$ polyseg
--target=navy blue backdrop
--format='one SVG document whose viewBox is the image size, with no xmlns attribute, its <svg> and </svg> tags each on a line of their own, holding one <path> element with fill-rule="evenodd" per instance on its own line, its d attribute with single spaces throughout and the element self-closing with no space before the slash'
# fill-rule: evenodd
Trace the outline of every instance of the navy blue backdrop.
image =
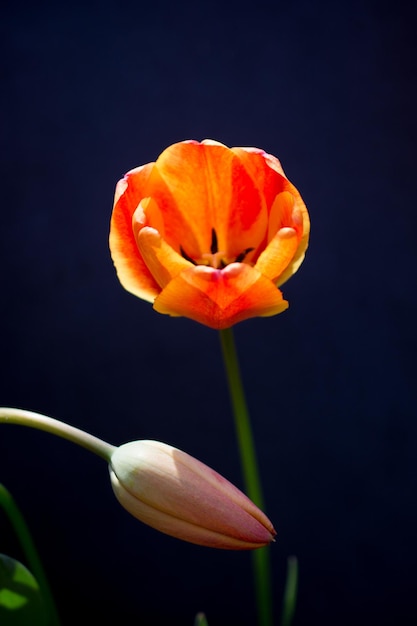
<svg viewBox="0 0 417 626">
<path fill-rule="evenodd" d="M 156 438 L 186 450 L 243 486 L 217 333 L 190 321 L 162 316 L 123 290 L 117 281 L 108 250 L 108 229 L 115 183 L 128 169 L 155 159 L 166 146 L 178 140 L 212 138 L 231 146 L 254 145 L 275 154 L 307 203 L 312 221 L 311 244 L 303 267 L 282 289 L 291 309 L 276 318 L 247 320 L 235 329 L 264 481 L 267 512 L 279 531 L 272 551 L 276 604 L 279 611 L 287 555 L 297 554 L 300 565 L 299 603 L 294 625 L 405 626 L 417 623 L 416 506 L 417 449 L 416 338 L 416 23 L 412 3 L 348 2 L 176 2 L 12 2 L 3 11 L 0 26 L 1 62 L 1 353 L 0 404 L 35 410 L 67 421 L 116 444 L 140 438 Z M 105 463 L 87 452 L 47 434 L 15 426 L 0 427 L 0 480 L 12 491 L 29 522 L 52 585 L 65 626 L 87 621 L 97 623 L 191 626 L 196 611 L 205 611 L 211 626 L 254 626 L 255 616 L 249 555 L 204 549 L 161 535 L 136 521 L 119 506 L 111 491 Z M 22 556 L 4 516 L 0 513 L 0 552 Z"/>
</svg>

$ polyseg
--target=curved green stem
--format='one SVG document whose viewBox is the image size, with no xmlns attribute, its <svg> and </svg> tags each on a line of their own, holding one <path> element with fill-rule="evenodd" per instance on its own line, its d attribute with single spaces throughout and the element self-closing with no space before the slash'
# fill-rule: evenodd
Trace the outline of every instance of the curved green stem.
<svg viewBox="0 0 417 626">
<path fill-rule="evenodd" d="M 0 423 L 8 423 L 26 426 L 45 431 L 78 444 L 109 462 L 115 447 L 79 429 L 54 419 L 35 412 L 5 407 L 0 407 Z M 59 626 L 59 619 L 54 602 L 42 565 L 24 518 L 9 492 L 0 483 L 0 504 L 6 512 L 18 536 L 28 561 L 29 568 L 37 580 L 49 613 L 51 626 Z"/>
<path fill-rule="evenodd" d="M 71 441 L 97 455 L 109 462 L 113 451 L 116 450 L 114 446 L 90 434 L 50 417 L 30 411 L 13 408 L 4 407 L 0 407 L 0 423 L 11 423 L 26 426 L 45 431 Z"/>
<path fill-rule="evenodd" d="M 249 414 L 241 378 L 239 364 L 232 329 L 220 330 L 220 338 L 235 422 L 237 436 L 246 492 L 249 497 L 259 508 L 264 509 L 262 490 Z M 253 551 L 253 559 L 259 626 L 272 626 L 273 618 L 269 549 L 267 547 Z"/>
<path fill-rule="evenodd" d="M 48 613 L 50 626 L 59 626 L 60 622 L 54 600 L 38 553 L 28 527 L 21 512 L 9 491 L 0 482 L 0 505 L 7 515 L 17 535 L 26 558 L 29 569 L 38 583 L 41 595 Z"/>
</svg>

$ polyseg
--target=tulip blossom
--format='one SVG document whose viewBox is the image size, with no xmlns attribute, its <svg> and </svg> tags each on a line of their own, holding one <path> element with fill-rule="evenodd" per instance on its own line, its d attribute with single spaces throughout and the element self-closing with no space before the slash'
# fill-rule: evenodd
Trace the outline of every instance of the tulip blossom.
<svg viewBox="0 0 417 626">
<path fill-rule="evenodd" d="M 110 461 L 110 472 L 112 487 L 117 498 L 124 508 L 135 517 L 159 531 L 195 544 L 218 548 L 241 550 L 259 548 L 270 543 L 276 533 L 270 521 L 243 493 L 215 471 L 189 455 L 173 447 L 157 441 L 143 440 L 125 444 L 113 450 Z"/>
<path fill-rule="evenodd" d="M 213 140 L 179 142 L 168 147 L 155 161 L 129 171 L 116 187 L 110 234 L 110 247 L 113 260 L 122 285 L 133 294 L 152 303 L 156 311 L 173 316 L 184 316 L 216 329 L 224 329 L 253 316 L 271 316 L 282 312 L 289 306 L 278 287 L 295 273 L 303 260 L 309 238 L 309 216 L 299 193 L 286 177 L 278 159 L 257 148 L 229 148 Z"/>
</svg>

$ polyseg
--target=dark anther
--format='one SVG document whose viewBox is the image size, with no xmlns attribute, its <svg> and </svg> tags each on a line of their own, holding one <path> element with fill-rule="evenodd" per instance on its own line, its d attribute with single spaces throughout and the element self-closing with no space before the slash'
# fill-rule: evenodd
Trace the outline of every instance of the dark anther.
<svg viewBox="0 0 417 626">
<path fill-rule="evenodd" d="M 216 254 L 218 251 L 218 245 L 217 236 L 216 232 L 214 228 L 212 228 L 212 237 L 210 250 L 211 254 Z"/>
<path fill-rule="evenodd" d="M 252 247 L 248 247 L 250 248 L 247 248 L 243 251 L 236 257 L 235 262 L 242 262 L 248 253 L 254 250 L 254 248 Z"/>
<path fill-rule="evenodd" d="M 181 254 L 185 260 L 189 261 L 190 262 L 195 265 L 197 265 L 197 263 L 186 253 L 181 245 L 180 246 L 180 250 Z"/>
</svg>

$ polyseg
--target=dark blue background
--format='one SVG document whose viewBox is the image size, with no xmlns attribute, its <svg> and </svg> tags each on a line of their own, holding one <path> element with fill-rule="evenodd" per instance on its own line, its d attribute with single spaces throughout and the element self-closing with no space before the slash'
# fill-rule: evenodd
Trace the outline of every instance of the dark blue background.
<svg viewBox="0 0 417 626">
<path fill-rule="evenodd" d="M 256 145 L 276 155 L 306 201 L 312 220 L 311 246 L 302 269 L 282 288 L 291 308 L 279 317 L 246 321 L 235 329 L 261 464 L 268 513 L 278 530 L 278 542 L 272 547 L 276 605 L 279 612 L 287 555 L 297 554 L 300 564 L 300 589 L 295 626 L 404 626 L 417 623 L 416 530 L 417 526 L 416 261 L 416 20 L 412 3 L 351 2 L 147 2 L 9 3 L 0 23 L 1 61 L 1 354 L 0 404 L 36 410 L 62 419 L 115 443 L 153 437 L 177 446 L 202 459 L 241 487 L 241 476 L 217 333 L 190 321 L 162 316 L 120 288 L 108 252 L 108 229 L 115 183 L 128 169 L 152 160 L 172 141 L 210 137 L 231 145 Z M 249 555 L 198 548 L 156 533 L 133 519 L 115 502 L 104 462 L 67 442 L 18 426 L 0 427 L 0 478 L 16 497 L 28 519 L 56 595 L 64 626 L 87 621 L 98 623 L 191 626 L 196 611 L 206 611 L 210 626 L 255 625 Z M 4 516 L 0 515 L 0 552 L 21 554 Z"/>
</svg>

